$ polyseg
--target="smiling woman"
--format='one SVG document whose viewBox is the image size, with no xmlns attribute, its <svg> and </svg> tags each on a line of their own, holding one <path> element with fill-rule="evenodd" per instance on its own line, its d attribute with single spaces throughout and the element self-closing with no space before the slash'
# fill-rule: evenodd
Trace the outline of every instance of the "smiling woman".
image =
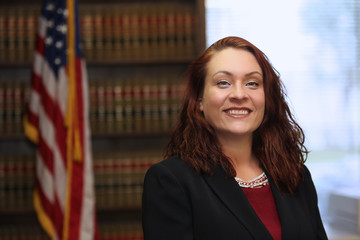
<svg viewBox="0 0 360 240">
<path fill-rule="evenodd" d="M 263 119 L 265 108 L 265 98 L 263 84 L 262 70 L 253 54 L 245 50 L 233 48 L 228 48 L 214 55 L 208 64 L 203 94 L 200 103 L 200 109 L 203 113 L 206 120 L 214 129 L 219 140 L 222 145 L 228 147 L 231 142 L 236 143 L 239 138 L 248 138 L 246 142 L 252 142 L 252 134 L 260 125 Z"/>
<path fill-rule="evenodd" d="M 327 239 L 319 213 L 317 202 L 317 195 L 310 173 L 304 164 L 307 153 L 304 143 L 304 136 L 301 128 L 294 120 L 284 97 L 282 84 L 277 73 L 263 53 L 255 46 L 244 39 L 237 37 L 227 37 L 216 42 L 191 64 L 187 72 L 187 89 L 179 119 L 168 145 L 164 161 L 154 165 L 147 172 L 144 183 L 143 202 L 143 227 L 145 240 L 189 240 L 276 239 Z"/>
</svg>

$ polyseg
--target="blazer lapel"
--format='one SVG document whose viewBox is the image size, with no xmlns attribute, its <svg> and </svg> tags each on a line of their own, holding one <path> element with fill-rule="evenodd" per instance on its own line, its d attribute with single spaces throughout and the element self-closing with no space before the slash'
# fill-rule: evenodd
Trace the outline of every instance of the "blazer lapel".
<svg viewBox="0 0 360 240">
<path fill-rule="evenodd" d="M 274 198 L 277 208 L 280 220 L 282 231 L 282 240 L 295 240 L 294 236 L 299 236 L 300 226 L 299 220 L 294 217 L 299 215 L 295 213 L 299 207 L 296 205 L 296 201 L 294 201 L 294 197 L 290 194 L 281 193 L 272 180 L 269 177 L 269 181 L 273 194 Z"/>
<path fill-rule="evenodd" d="M 253 209 L 246 196 L 234 179 L 227 177 L 225 172 L 220 166 L 213 176 L 204 176 L 205 179 L 208 184 L 227 207 L 235 216 L 239 221 L 243 225 L 247 228 L 250 234 L 256 239 L 266 240 L 267 239 L 272 239 L 270 234 Z"/>
</svg>

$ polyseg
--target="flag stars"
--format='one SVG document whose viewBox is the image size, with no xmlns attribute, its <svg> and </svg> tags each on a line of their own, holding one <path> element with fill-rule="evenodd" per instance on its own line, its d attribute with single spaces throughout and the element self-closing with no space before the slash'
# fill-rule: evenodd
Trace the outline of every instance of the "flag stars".
<svg viewBox="0 0 360 240">
<path fill-rule="evenodd" d="M 46 37 L 45 42 L 46 45 L 52 45 L 53 41 L 53 38 L 51 37 Z"/>
<path fill-rule="evenodd" d="M 61 59 L 59 58 L 55 58 L 54 62 L 56 65 L 60 65 L 61 63 Z"/>
<path fill-rule="evenodd" d="M 54 26 L 54 22 L 50 20 L 50 21 L 47 22 L 47 26 L 48 28 L 52 28 Z"/>
<path fill-rule="evenodd" d="M 68 10 L 66 9 L 64 9 L 63 12 L 64 17 L 67 18 L 68 14 Z"/>
<path fill-rule="evenodd" d="M 55 5 L 51 3 L 50 3 L 46 6 L 46 10 L 49 11 L 53 11 L 55 9 Z"/>
<path fill-rule="evenodd" d="M 63 25 L 58 25 L 56 28 L 57 31 L 63 33 L 61 34 L 65 34 L 67 31 L 67 27 L 64 23 Z"/>
<path fill-rule="evenodd" d="M 60 49 L 61 48 L 63 47 L 63 42 L 61 41 L 57 41 L 55 44 L 56 48 Z"/>
</svg>

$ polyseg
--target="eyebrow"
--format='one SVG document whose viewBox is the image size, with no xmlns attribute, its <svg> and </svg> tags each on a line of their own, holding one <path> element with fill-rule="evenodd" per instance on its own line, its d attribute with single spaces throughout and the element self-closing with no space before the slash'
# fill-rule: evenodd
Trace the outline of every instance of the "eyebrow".
<svg viewBox="0 0 360 240">
<path fill-rule="evenodd" d="M 255 71 L 245 74 L 245 77 L 249 77 L 253 75 L 261 75 L 259 76 L 263 77 L 262 73 L 261 73 L 257 71 Z M 224 74 L 230 76 L 234 75 L 233 74 L 227 71 L 219 71 L 214 74 L 212 75 L 214 76 L 218 74 Z"/>
</svg>

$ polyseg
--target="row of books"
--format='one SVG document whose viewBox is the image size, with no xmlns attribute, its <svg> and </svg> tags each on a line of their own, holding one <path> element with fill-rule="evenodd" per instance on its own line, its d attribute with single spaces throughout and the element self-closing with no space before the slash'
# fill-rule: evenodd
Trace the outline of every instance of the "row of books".
<svg viewBox="0 0 360 240">
<path fill-rule="evenodd" d="M 188 60 L 193 58 L 196 51 L 195 37 L 196 31 L 195 11 L 193 5 L 182 3 L 159 3 L 155 4 L 133 4 L 111 5 L 83 6 L 80 10 L 83 47 L 86 58 L 90 60 L 95 59 L 100 60 L 104 59 L 137 60 L 181 60 L 183 59 Z"/>
<path fill-rule="evenodd" d="M 99 223 L 99 231 L 100 239 L 105 240 L 143 240 L 143 236 L 142 232 L 141 221 L 131 220 L 133 221 L 129 221 L 110 223 Z M 40 224 L 32 223 L 28 225 L 6 226 L 0 226 L 0 239 L 3 240 L 50 240 L 50 238 L 39 225 Z"/>
<path fill-rule="evenodd" d="M 183 85 L 176 77 L 170 78 L 147 76 L 146 78 L 142 77 L 119 79 L 103 79 L 90 81 L 90 121 L 93 134 L 111 133 L 151 133 L 168 132 L 173 126 L 177 119 L 181 104 L 183 91 Z"/>
<path fill-rule="evenodd" d="M 35 166 L 35 156 L 29 155 L 25 155 L 1 154 L 0 157 L 0 212 L 17 212 L 28 211 L 32 209 L 33 201 L 33 192 L 35 180 L 34 176 Z"/>
<path fill-rule="evenodd" d="M 94 171 L 95 181 L 96 205 L 98 210 L 119 209 L 141 209 L 141 197 L 143 185 L 143 181 L 145 173 L 150 166 L 161 159 L 161 153 L 154 151 L 144 151 L 142 152 L 127 152 L 103 153 L 94 155 Z M 35 177 L 35 157 L 27 155 L 6 155 L 0 154 L 0 212 L 17 212 L 32 211 L 33 193 Z"/>
<path fill-rule="evenodd" d="M 147 151 L 141 152 L 126 152 L 101 153 L 94 155 L 94 161 L 95 183 L 97 208 L 105 210 L 118 209 L 141 209 L 141 198 L 142 194 L 144 177 L 147 170 L 151 165 L 161 160 L 161 153 L 157 151 Z"/>
<path fill-rule="evenodd" d="M 143 235 L 141 221 L 139 220 L 140 221 L 132 220 L 134 221 L 129 221 L 113 223 L 107 223 L 99 224 L 99 230 L 100 236 L 102 240 L 144 240 Z"/>
<path fill-rule="evenodd" d="M 0 9 L 0 63 L 30 62 L 34 56 L 34 51 L 36 39 L 36 34 L 40 10 L 40 6 L 36 7 L 31 6 L 11 7 L 2 6 Z"/>
<path fill-rule="evenodd" d="M 123 77 L 120 79 L 99 79 L 90 81 L 90 123 L 93 134 L 110 134 L 133 133 L 155 133 L 168 132 L 173 126 L 176 121 L 181 104 L 183 90 L 183 86 L 177 77 L 159 78 L 152 76 L 140 76 L 135 78 L 131 77 Z M 18 136 L 23 134 L 23 126 L 22 121 L 27 102 L 29 97 L 30 87 L 30 81 L 23 81 L 5 80 L 0 82 L 0 136 L 4 137 L 9 136 Z"/>
<path fill-rule="evenodd" d="M 0 136 L 5 137 L 3 136 L 19 135 L 23 133 L 23 126 L 22 122 L 25 105 L 27 101 L 29 93 L 29 81 L 17 81 L 11 79 L 4 81 L 0 81 Z"/>
<path fill-rule="evenodd" d="M 80 31 L 85 58 L 89 61 L 97 62 L 112 61 L 136 61 L 187 60 L 191 60 L 196 52 L 196 16 L 194 6 L 187 3 L 127 4 L 80 5 Z M 0 12 L 0 62 L 6 63 L 13 62 L 30 62 L 33 58 L 40 7 L 36 8 L 27 6 L 17 6 L 15 7 L 1 7 Z"/>
<path fill-rule="evenodd" d="M 11 226 L 0 226 L 0 239 L 3 240 L 50 240 L 50 238 L 44 231 L 40 226 L 39 224 L 35 224 L 36 222 L 29 225 L 25 225 L 27 226 L 21 225 Z"/>
</svg>

